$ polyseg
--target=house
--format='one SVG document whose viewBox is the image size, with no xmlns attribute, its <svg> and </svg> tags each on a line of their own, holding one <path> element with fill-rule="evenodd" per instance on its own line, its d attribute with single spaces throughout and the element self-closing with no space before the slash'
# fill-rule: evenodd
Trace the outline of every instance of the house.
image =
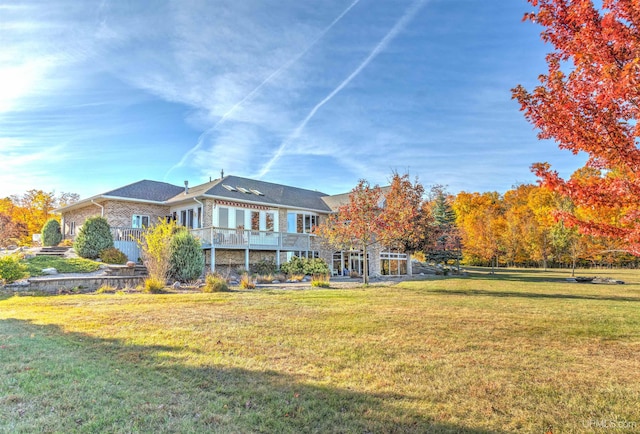
<svg viewBox="0 0 640 434">
<path fill-rule="evenodd" d="M 201 240 L 207 266 L 214 270 L 243 268 L 247 269 L 262 260 L 274 262 L 277 266 L 295 256 L 324 258 L 335 274 L 362 273 L 364 259 L 359 251 L 335 251 L 312 233 L 314 227 L 320 224 L 348 198 L 348 194 L 332 196 L 316 191 L 234 176 L 226 176 L 200 185 L 190 187 L 186 181 L 184 187 L 163 182 L 143 180 L 80 201 L 55 211 L 61 215 L 61 225 L 64 238 L 75 238 L 81 226 L 88 217 L 103 216 L 110 225 L 116 246 L 135 262 L 141 257 L 136 240 L 145 228 L 161 219 L 173 220 L 186 227 Z M 407 255 L 374 247 L 369 254 L 369 274 L 407 274 Z"/>
</svg>

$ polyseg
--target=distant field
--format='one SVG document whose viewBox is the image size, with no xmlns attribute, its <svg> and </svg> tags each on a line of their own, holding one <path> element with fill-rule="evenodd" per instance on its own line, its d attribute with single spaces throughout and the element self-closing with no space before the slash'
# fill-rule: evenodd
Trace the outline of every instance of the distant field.
<svg viewBox="0 0 640 434">
<path fill-rule="evenodd" d="M 627 285 L 592 285 L 565 282 L 569 272 L 544 272 L 533 270 L 501 270 L 494 276 L 476 268 L 469 276 L 401 283 L 397 286 L 317 290 L 267 290 L 209 294 L 114 294 L 43 297 L 0 297 L 0 432 L 269 432 L 462 432 L 473 433 L 518 432 L 634 432 L 640 431 L 640 271 L 580 271 L 580 275 L 602 275 L 627 281 Z"/>
</svg>

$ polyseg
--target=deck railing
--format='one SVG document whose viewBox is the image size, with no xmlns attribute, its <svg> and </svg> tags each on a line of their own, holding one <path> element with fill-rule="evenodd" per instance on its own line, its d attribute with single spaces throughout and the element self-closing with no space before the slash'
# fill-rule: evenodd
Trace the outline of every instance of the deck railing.
<svg viewBox="0 0 640 434">
<path fill-rule="evenodd" d="M 144 229 L 140 228 L 120 227 L 110 227 L 111 231 L 114 241 L 136 241 L 140 240 Z"/>
<path fill-rule="evenodd" d="M 191 229 L 192 233 L 201 240 L 203 246 L 212 246 L 218 248 L 243 248 L 269 250 L 310 250 L 311 246 L 311 239 L 312 235 L 308 234 L 286 233 L 267 231 L 263 231 L 244 229 L 235 229 L 212 227 Z"/>
<path fill-rule="evenodd" d="M 240 229 L 235 229 L 212 227 L 190 229 L 191 233 L 199 239 L 204 247 L 209 247 L 233 249 L 247 249 L 301 251 L 311 250 L 311 240 L 313 235 L 309 234 L 289 233 Z M 130 242 L 137 245 L 144 230 L 143 228 L 110 227 L 114 242 Z"/>
</svg>

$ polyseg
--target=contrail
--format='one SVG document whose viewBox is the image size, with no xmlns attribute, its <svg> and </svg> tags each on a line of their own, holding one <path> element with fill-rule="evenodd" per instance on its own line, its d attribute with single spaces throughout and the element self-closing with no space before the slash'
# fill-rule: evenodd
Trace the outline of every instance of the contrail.
<svg viewBox="0 0 640 434">
<path fill-rule="evenodd" d="M 256 176 L 260 178 L 267 174 L 282 155 L 289 144 L 298 137 L 307 124 L 321 107 L 329 101 L 355 78 L 388 44 L 392 40 L 399 34 L 424 4 L 426 0 L 416 0 L 391 29 L 357 68 L 331 92 L 317 104 L 313 108 L 300 124 L 296 128 L 291 135 L 284 140 L 271 159 L 264 165 L 262 169 Z"/>
<path fill-rule="evenodd" d="M 200 135 L 195 146 L 185 153 L 181 160 L 175 165 L 170 168 L 165 175 L 165 177 L 176 168 L 183 166 L 188 158 L 196 151 L 201 148 L 205 137 L 215 130 L 221 124 L 227 120 L 229 116 L 250 99 L 275 77 L 295 63 L 303 56 L 339 22 L 360 0 L 354 0 L 350 5 L 327 26 L 323 31 L 319 33 L 313 41 L 294 57 L 285 63 L 273 72 L 249 93 L 226 112 L 222 116 L 215 124 Z"/>
</svg>

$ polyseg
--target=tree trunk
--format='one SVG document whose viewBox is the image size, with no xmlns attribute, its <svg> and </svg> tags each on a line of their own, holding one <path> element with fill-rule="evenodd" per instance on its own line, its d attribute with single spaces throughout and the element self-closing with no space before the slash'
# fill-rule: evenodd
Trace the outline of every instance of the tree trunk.
<svg viewBox="0 0 640 434">
<path fill-rule="evenodd" d="M 366 243 L 363 243 L 363 284 L 368 286 L 369 282 L 368 270 L 367 251 L 367 247 Z"/>
</svg>

